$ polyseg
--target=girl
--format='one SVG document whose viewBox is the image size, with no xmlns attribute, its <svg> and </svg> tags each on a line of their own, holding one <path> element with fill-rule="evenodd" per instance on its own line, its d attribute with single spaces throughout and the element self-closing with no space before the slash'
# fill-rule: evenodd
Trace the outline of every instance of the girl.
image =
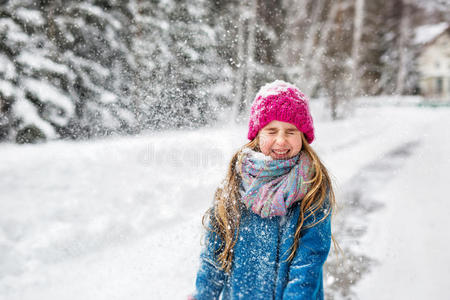
<svg viewBox="0 0 450 300">
<path fill-rule="evenodd" d="M 215 194 L 214 204 L 203 217 L 203 223 L 207 229 L 205 246 L 200 256 L 200 267 L 197 275 L 195 299 L 243 299 L 323 299 L 322 267 L 328 255 L 332 238 L 330 220 L 335 201 L 331 181 L 326 169 L 310 145 L 314 138 L 314 128 L 306 97 L 299 89 L 288 83 L 278 80 L 262 87 L 256 96 L 251 108 L 248 137 L 250 142 L 243 146 L 232 158 L 226 178 Z"/>
</svg>

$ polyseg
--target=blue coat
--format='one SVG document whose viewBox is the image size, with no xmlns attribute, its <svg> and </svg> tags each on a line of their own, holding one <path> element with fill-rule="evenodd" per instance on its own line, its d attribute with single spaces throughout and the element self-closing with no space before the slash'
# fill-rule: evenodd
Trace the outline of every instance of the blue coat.
<svg viewBox="0 0 450 300">
<path fill-rule="evenodd" d="M 216 249 L 220 248 L 220 240 L 214 232 L 208 231 L 206 235 L 206 244 L 200 256 L 200 266 L 196 280 L 196 292 L 193 297 L 198 300 L 209 299 L 227 299 L 303 299 L 308 300 L 323 299 L 323 285 L 322 268 L 329 252 L 331 241 L 331 234 L 330 215 L 323 221 L 313 227 L 303 230 L 299 246 L 293 259 L 290 263 L 287 259 L 290 254 L 300 209 L 298 204 L 288 210 L 288 214 L 283 217 L 262 218 L 258 215 L 244 208 L 241 217 L 238 242 L 235 244 L 232 268 L 229 274 L 220 269 L 214 254 Z M 316 214 L 316 221 L 323 217 L 323 210 Z M 313 222 L 312 218 L 308 218 L 304 223 L 309 225 Z"/>
</svg>

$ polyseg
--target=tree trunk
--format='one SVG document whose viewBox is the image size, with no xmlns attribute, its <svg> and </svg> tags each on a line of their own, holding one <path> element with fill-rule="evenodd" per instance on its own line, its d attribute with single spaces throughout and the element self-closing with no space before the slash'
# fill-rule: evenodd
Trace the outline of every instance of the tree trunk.
<svg viewBox="0 0 450 300">
<path fill-rule="evenodd" d="M 289 67 L 299 64 L 299 59 L 301 55 L 301 51 L 300 51 L 302 43 L 300 34 L 303 32 L 299 29 L 303 21 L 307 16 L 307 0 L 301 1 L 289 0 L 285 0 L 282 2 L 283 8 L 286 12 L 286 16 L 284 20 L 285 24 L 285 38 L 282 39 L 282 45 L 280 48 L 280 56 L 284 66 Z"/>
<path fill-rule="evenodd" d="M 406 0 L 401 1 L 402 5 L 401 13 L 400 28 L 399 51 L 399 67 L 396 80 L 396 94 L 400 95 L 404 93 L 405 89 L 405 84 L 407 73 L 407 65 L 408 61 L 407 58 L 409 31 L 411 30 L 410 23 L 410 8 L 409 4 Z"/>
<path fill-rule="evenodd" d="M 313 64 L 312 58 L 315 48 L 315 43 L 317 35 L 321 26 L 320 16 L 324 8 L 325 2 L 324 0 L 318 0 L 314 2 L 315 4 L 311 17 L 312 22 L 307 33 L 305 37 L 304 45 L 303 64 L 303 69 L 305 70 L 304 74 L 305 78 L 310 72 L 312 62 Z"/>
<path fill-rule="evenodd" d="M 352 97 L 354 97 L 360 93 L 361 87 L 361 78 L 363 74 L 362 70 L 360 69 L 361 43 L 362 36 L 365 16 L 364 11 L 365 0 L 355 0 L 354 25 L 353 32 L 352 55 L 352 79 L 354 83 L 352 90 Z"/>
</svg>

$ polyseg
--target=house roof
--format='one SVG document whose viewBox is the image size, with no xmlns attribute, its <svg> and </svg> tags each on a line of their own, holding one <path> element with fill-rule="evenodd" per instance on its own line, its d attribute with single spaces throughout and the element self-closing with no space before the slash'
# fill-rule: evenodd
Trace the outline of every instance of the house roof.
<svg viewBox="0 0 450 300">
<path fill-rule="evenodd" d="M 450 25 L 448 23 L 444 22 L 443 23 L 422 25 L 415 30 L 415 34 L 413 42 L 417 45 L 424 45 L 430 43 L 442 34 L 447 30 L 450 29 Z"/>
</svg>

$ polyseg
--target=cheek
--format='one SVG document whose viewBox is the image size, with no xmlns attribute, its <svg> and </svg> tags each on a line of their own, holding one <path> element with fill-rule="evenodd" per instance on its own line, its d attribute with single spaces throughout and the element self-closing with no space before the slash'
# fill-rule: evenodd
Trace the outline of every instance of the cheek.
<svg viewBox="0 0 450 300">
<path fill-rule="evenodd" d="M 267 136 L 261 136 L 259 140 L 259 147 L 262 153 L 266 155 L 269 155 L 270 151 L 270 149 L 273 143 L 273 139 Z"/>
<path fill-rule="evenodd" d="M 299 153 L 301 151 L 302 147 L 302 142 L 301 138 L 297 139 L 297 138 L 291 141 L 292 148 L 294 153 L 293 154 L 295 155 Z"/>
</svg>

